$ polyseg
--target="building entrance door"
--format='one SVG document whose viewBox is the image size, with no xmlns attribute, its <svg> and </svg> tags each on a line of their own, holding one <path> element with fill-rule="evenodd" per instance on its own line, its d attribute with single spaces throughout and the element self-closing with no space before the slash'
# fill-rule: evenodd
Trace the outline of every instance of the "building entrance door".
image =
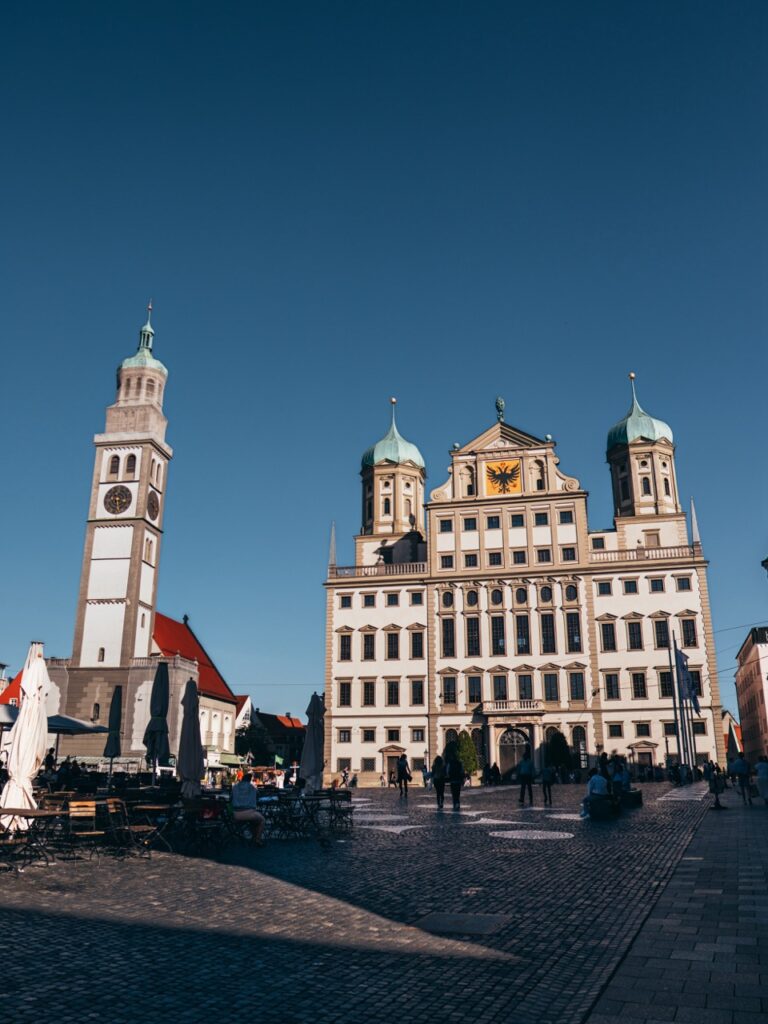
<svg viewBox="0 0 768 1024">
<path fill-rule="evenodd" d="M 521 728 L 508 727 L 499 738 L 499 767 L 503 777 L 515 769 L 523 757 L 524 747 L 532 745 L 529 733 Z"/>
<path fill-rule="evenodd" d="M 397 769 L 398 755 L 389 755 L 386 760 L 387 764 L 386 773 L 388 783 L 393 774 L 396 780 L 397 776 Z"/>
</svg>

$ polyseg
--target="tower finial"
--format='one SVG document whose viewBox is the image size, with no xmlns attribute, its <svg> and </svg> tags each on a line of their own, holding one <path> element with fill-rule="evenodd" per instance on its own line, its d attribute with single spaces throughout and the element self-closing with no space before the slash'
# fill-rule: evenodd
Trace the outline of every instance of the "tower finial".
<svg viewBox="0 0 768 1024">
<path fill-rule="evenodd" d="M 397 402 L 397 397 L 390 397 L 391 411 L 391 425 L 396 428 L 395 410 Z"/>
<path fill-rule="evenodd" d="M 147 323 L 151 325 L 151 316 L 153 307 L 152 302 L 152 298 L 150 298 L 147 307 Z"/>
<path fill-rule="evenodd" d="M 335 521 L 332 521 L 331 525 L 329 549 L 329 555 L 328 564 L 329 568 L 336 566 L 336 526 Z"/>
<path fill-rule="evenodd" d="M 637 399 L 635 385 L 636 375 L 634 371 L 630 371 L 628 375 L 631 385 L 632 393 L 634 402 L 637 402 Z"/>
<path fill-rule="evenodd" d="M 153 344 L 154 329 L 151 324 L 152 302 L 151 297 L 147 306 L 147 320 L 140 332 L 140 337 L 139 352 L 143 349 L 147 349 L 151 352 Z"/>
</svg>

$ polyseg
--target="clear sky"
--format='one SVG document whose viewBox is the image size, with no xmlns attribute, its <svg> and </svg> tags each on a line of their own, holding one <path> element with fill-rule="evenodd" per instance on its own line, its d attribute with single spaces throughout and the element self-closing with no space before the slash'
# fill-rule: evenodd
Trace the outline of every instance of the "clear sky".
<svg viewBox="0 0 768 1024">
<path fill-rule="evenodd" d="M 562 468 L 589 489 L 591 527 L 610 525 L 611 505 L 604 436 L 629 405 L 628 369 L 637 371 L 640 402 L 674 427 L 681 494 L 695 495 L 710 577 L 724 703 L 733 705 L 732 661 L 749 624 L 768 621 L 766 498 L 766 111 L 768 6 L 763 2 L 378 2 L 8 2 L 0 10 L 0 277 L 3 354 L 0 658 L 18 669 L 30 639 L 44 639 L 48 655 L 69 655 L 92 465 L 91 436 L 102 429 L 118 362 L 134 350 L 148 297 L 154 297 L 157 356 L 170 368 L 166 407 L 175 458 L 170 471 L 158 607 L 176 618 L 185 613 L 232 686 L 266 710 L 303 712 L 312 690 L 323 688 L 324 579 L 330 521 L 337 520 L 340 563 L 352 562 L 352 536 L 359 526 L 359 458 L 387 429 L 389 395 L 397 395 L 400 431 L 423 450 L 432 488 L 444 480 L 450 444 L 471 439 L 494 421 L 494 396 L 505 395 L 508 423 L 557 439 Z"/>
</svg>

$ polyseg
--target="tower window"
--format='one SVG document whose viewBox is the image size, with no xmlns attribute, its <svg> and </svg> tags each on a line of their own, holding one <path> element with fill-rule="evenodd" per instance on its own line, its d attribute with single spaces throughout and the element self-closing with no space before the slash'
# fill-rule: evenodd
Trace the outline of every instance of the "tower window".
<svg viewBox="0 0 768 1024">
<path fill-rule="evenodd" d="M 628 501 L 630 497 L 628 483 L 626 479 L 622 479 L 620 485 L 620 495 L 622 501 Z"/>
<path fill-rule="evenodd" d="M 671 492 L 669 480 L 668 478 L 664 478 L 664 492 L 666 496 L 670 496 Z"/>
<path fill-rule="evenodd" d="M 97 722 L 100 718 L 100 704 L 94 702 L 92 712 L 92 721 Z"/>
<path fill-rule="evenodd" d="M 126 477 L 131 478 L 135 477 L 136 467 L 136 456 L 132 454 L 127 457 L 126 463 Z"/>
<path fill-rule="evenodd" d="M 110 458 L 109 467 L 109 474 L 111 477 L 115 477 L 119 474 L 120 462 L 119 456 L 115 455 Z"/>
<path fill-rule="evenodd" d="M 149 379 L 146 383 L 146 394 L 147 398 L 154 398 L 155 388 L 155 382 Z"/>
<path fill-rule="evenodd" d="M 645 475 L 642 479 L 642 495 L 651 495 L 651 488 L 650 479 Z"/>
<path fill-rule="evenodd" d="M 384 498 L 383 505 L 383 513 L 386 517 L 391 514 L 391 502 L 389 498 Z"/>
<path fill-rule="evenodd" d="M 131 378 L 127 378 L 124 384 L 123 389 L 124 397 L 129 397 L 131 390 Z"/>
<path fill-rule="evenodd" d="M 98 650 L 97 661 L 100 663 L 104 662 L 105 658 L 105 648 L 101 647 Z"/>
</svg>

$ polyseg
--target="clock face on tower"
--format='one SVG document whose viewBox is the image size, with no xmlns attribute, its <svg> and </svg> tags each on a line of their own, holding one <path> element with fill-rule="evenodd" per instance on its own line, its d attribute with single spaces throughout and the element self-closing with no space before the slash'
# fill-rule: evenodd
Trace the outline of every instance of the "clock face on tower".
<svg viewBox="0 0 768 1024">
<path fill-rule="evenodd" d="M 150 490 L 148 495 L 147 504 L 147 510 L 150 517 L 153 521 L 158 518 L 160 507 L 158 496 L 156 492 Z"/>
<path fill-rule="evenodd" d="M 126 511 L 130 507 L 132 500 L 132 495 L 130 490 L 124 486 L 120 485 L 111 488 L 107 492 L 104 498 L 104 506 L 106 510 L 112 514 L 120 514 Z"/>
</svg>

